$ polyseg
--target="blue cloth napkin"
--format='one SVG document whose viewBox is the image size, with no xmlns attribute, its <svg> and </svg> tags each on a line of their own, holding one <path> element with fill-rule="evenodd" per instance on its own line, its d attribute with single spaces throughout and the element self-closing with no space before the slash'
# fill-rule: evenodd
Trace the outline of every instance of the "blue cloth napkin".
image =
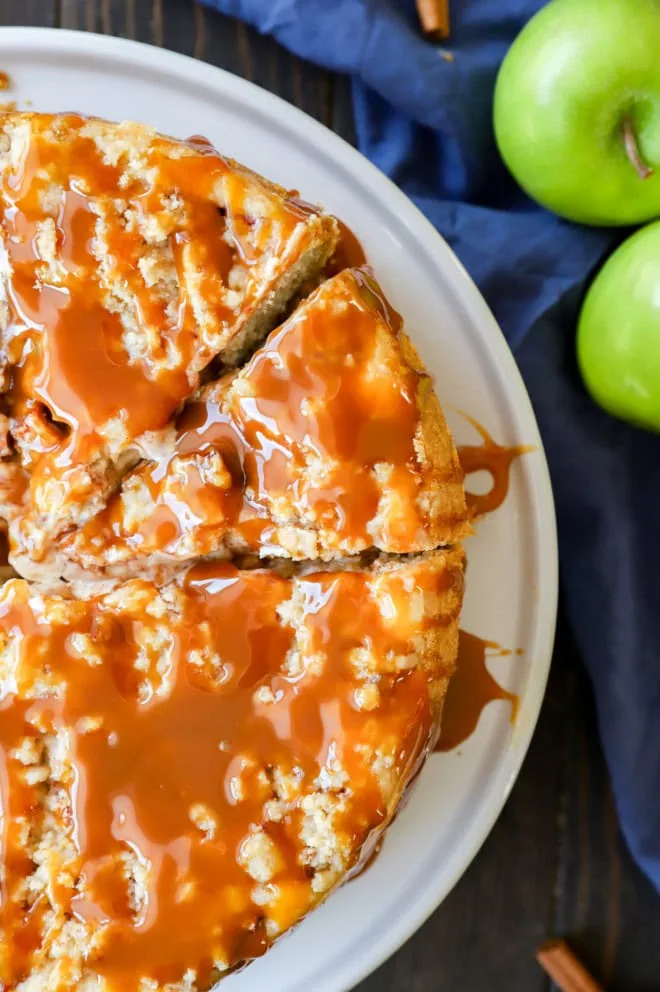
<svg viewBox="0 0 660 992">
<path fill-rule="evenodd" d="M 660 439 L 609 418 L 589 400 L 581 384 L 573 354 L 576 317 L 587 280 L 618 235 L 564 223 L 528 201 L 506 173 L 494 146 L 491 124 L 492 91 L 497 69 L 512 39 L 541 5 L 540 0 L 461 0 L 452 11 L 451 63 L 421 37 L 413 0 L 205 0 L 220 11 L 246 20 L 296 53 L 330 69 L 351 74 L 359 149 L 406 192 L 447 240 L 480 287 L 511 345 L 530 392 L 548 455 L 558 510 L 561 570 L 568 615 L 595 690 L 600 729 L 623 831 L 634 856 L 660 890 L 660 604 L 658 572 L 660 565 Z"/>
</svg>

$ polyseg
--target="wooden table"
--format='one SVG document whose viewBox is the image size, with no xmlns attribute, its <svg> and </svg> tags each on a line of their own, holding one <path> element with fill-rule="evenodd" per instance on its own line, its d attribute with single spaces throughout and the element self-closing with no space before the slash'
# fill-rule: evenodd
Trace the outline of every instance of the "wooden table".
<svg viewBox="0 0 660 992">
<path fill-rule="evenodd" d="M 521 774 L 502 816 L 469 870 L 437 912 L 398 953 L 358 988 L 362 992 L 542 992 L 550 987 L 533 959 L 536 946 L 550 935 L 564 935 L 596 977 L 613 992 L 658 992 L 660 988 L 660 898 L 633 864 L 620 835 L 599 744 L 591 692 L 565 622 L 561 619 L 548 693 L 537 730 Z M 189 0 L 0 0 L 0 23 L 67 27 L 125 36 L 183 52 L 229 70 L 281 95 L 351 141 L 353 137 L 349 82 L 308 65 L 241 24 L 198 7 Z"/>
</svg>

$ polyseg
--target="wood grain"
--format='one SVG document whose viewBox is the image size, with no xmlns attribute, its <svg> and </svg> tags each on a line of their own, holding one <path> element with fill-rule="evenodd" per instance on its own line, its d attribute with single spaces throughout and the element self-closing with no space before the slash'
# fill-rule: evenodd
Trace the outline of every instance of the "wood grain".
<svg viewBox="0 0 660 992">
<path fill-rule="evenodd" d="M 660 982 L 660 898 L 632 862 L 620 835 L 599 743 L 591 692 L 564 617 L 560 617 L 557 644 L 548 692 L 534 740 L 509 802 L 484 847 L 449 897 L 418 933 L 388 962 L 359 986 L 359 992 L 546 992 L 550 985 L 533 958 L 537 946 L 550 936 L 566 937 L 587 968 L 612 992 L 659 992 Z M 290 55 L 252 29 L 183 0 L 0 0 L 0 23 L 53 25 L 105 32 L 157 44 L 209 61 L 276 92 L 354 142 L 350 84 Z"/>
<path fill-rule="evenodd" d="M 569 722 L 569 742 L 564 821 L 559 882 L 561 897 L 556 908 L 554 932 L 565 937 L 588 969 L 611 992 L 657 992 L 660 986 L 660 897 L 633 862 L 621 836 L 598 737 L 591 687 L 579 662 L 575 646 L 568 640 L 566 655 L 570 662 L 567 702 L 572 718 Z"/>
<path fill-rule="evenodd" d="M 53 27 L 57 25 L 57 0 L 0 0 L 0 24 L 6 26 L 34 26 Z"/>
</svg>

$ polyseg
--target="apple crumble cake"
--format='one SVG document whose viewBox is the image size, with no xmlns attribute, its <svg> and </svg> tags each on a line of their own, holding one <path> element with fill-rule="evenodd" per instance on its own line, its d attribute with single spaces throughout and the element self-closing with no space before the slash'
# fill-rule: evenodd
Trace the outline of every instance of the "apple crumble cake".
<svg viewBox="0 0 660 992">
<path fill-rule="evenodd" d="M 456 663 L 468 516 L 458 458 L 430 377 L 367 265 L 328 275 L 340 231 L 334 218 L 219 154 L 201 137 L 177 142 L 140 125 L 61 115 L 10 113 L 0 119 L 0 513 L 8 557 L 0 591 L 0 991 L 9 992 L 197 992 L 263 952 L 359 867 L 375 847 L 439 733 L 443 700 Z"/>
</svg>

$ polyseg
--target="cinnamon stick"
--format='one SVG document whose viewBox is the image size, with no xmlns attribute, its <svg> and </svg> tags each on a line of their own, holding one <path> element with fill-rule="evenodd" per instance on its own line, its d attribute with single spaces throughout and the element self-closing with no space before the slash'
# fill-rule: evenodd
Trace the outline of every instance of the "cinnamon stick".
<svg viewBox="0 0 660 992">
<path fill-rule="evenodd" d="M 423 31 L 426 36 L 439 39 L 444 39 L 448 37 L 450 32 L 449 0 L 417 0 L 417 8 Z"/>
<path fill-rule="evenodd" d="M 562 992 L 604 992 L 603 988 L 597 983 L 575 956 L 566 943 L 562 940 L 549 940 L 537 950 L 536 959 L 547 974 Z"/>
</svg>

